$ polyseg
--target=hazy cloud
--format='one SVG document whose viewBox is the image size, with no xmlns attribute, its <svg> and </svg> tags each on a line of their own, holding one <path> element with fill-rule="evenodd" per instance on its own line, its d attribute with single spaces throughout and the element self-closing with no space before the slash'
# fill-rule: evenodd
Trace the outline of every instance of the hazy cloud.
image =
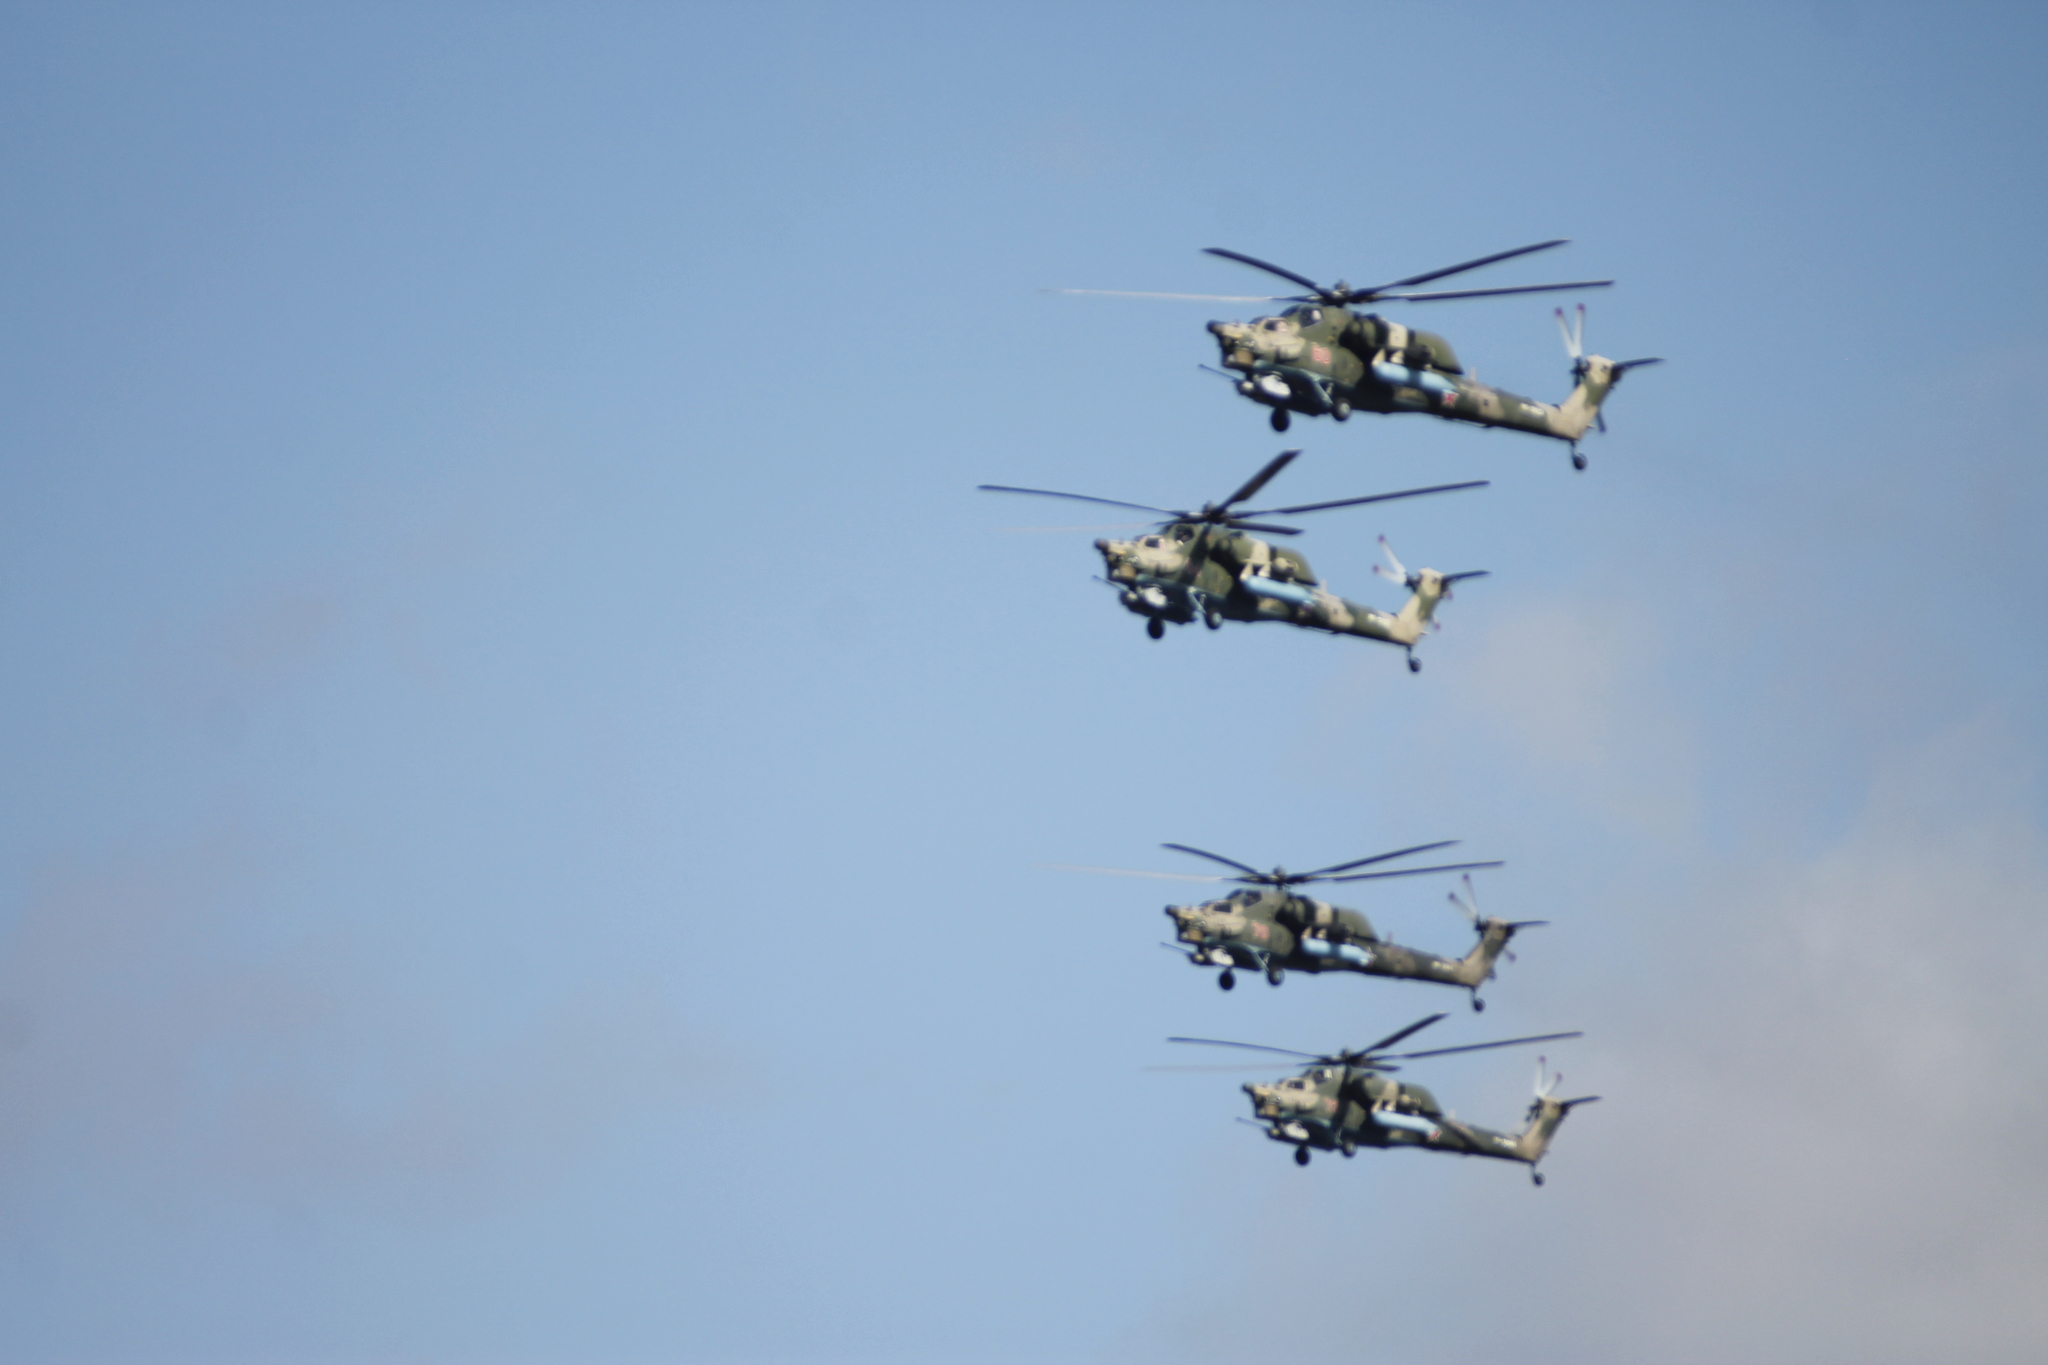
<svg viewBox="0 0 2048 1365">
<path fill-rule="evenodd" d="M 597 991 L 542 1007 L 508 1038 L 465 1043 L 446 1003 L 416 1000 L 383 985 L 371 953 L 316 944 L 268 945 L 248 901 L 243 851 L 224 841 L 171 863 L 118 870 L 54 867 L 0 946 L 0 1183 L 28 1182 L 53 1165 L 79 1167 L 104 1177 L 215 1182 L 262 1198 L 302 1200 L 340 1194 L 410 1210 L 472 1209 L 505 1197 L 567 1161 L 629 1109 L 671 1103 L 716 1068 L 647 989 Z"/>
</svg>

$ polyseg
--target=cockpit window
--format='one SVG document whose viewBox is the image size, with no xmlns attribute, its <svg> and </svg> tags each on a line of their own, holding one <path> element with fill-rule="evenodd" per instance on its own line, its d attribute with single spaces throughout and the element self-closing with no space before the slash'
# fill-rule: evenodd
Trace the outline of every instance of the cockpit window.
<svg viewBox="0 0 2048 1365">
<path fill-rule="evenodd" d="M 1298 310 L 1294 315 L 1298 324 L 1304 328 L 1314 326 L 1322 320 L 1322 313 L 1320 309 L 1311 307 Z"/>
<path fill-rule="evenodd" d="M 1286 320 L 1279 317 L 1272 317 L 1264 320 L 1261 324 L 1264 330 L 1275 332 L 1285 330 Z"/>
<path fill-rule="evenodd" d="M 1149 536 L 1141 539 L 1140 544 L 1146 548 L 1162 548 L 1163 542 L 1160 537 L 1154 536 Z"/>
</svg>

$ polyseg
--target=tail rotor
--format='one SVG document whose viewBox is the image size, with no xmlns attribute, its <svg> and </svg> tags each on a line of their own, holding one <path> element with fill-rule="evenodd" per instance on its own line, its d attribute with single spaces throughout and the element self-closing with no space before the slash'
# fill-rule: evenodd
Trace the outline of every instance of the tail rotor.
<svg viewBox="0 0 2048 1365">
<path fill-rule="evenodd" d="M 1568 325 L 1566 313 L 1561 307 L 1554 310 L 1555 319 L 1568 355 L 1573 362 L 1572 372 L 1575 381 L 1584 375 L 1584 359 L 1583 334 L 1585 319 L 1585 306 L 1579 303 L 1576 307 L 1576 326 Z"/>
<path fill-rule="evenodd" d="M 1567 353 L 1572 362 L 1571 374 L 1575 385 L 1585 382 L 1592 365 L 1585 351 L 1583 340 L 1586 311 L 1583 303 L 1575 306 L 1575 318 L 1568 324 L 1564 309 L 1554 309 L 1554 316 Z M 1648 357 L 1616 362 L 1605 362 L 1608 388 L 1618 385 L 1625 373 L 1632 369 L 1662 363 L 1662 357 Z M 1596 427 L 1604 435 L 1607 430 L 1603 413 L 1596 409 L 1594 415 Z"/>
<path fill-rule="evenodd" d="M 1423 585 L 1425 571 L 1410 571 L 1400 561 L 1383 534 L 1378 538 L 1381 549 L 1392 569 L 1375 564 L 1372 571 L 1379 577 L 1402 585 L 1411 592 L 1418 591 Z M 1436 574 L 1442 600 L 1452 600 L 1454 583 L 1468 579 L 1486 576 L 1491 572 L 1483 570 Z"/>
<path fill-rule="evenodd" d="M 1553 311 L 1567 353 L 1572 362 L 1571 374 L 1574 385 L 1584 382 L 1588 368 L 1583 342 L 1583 336 L 1586 314 L 1585 306 L 1581 303 L 1575 306 L 1575 317 L 1569 326 L 1565 311 L 1560 307 Z M 1596 410 L 1594 415 L 1597 428 L 1603 434 L 1607 431 L 1603 415 Z"/>
<path fill-rule="evenodd" d="M 1382 552 L 1392 567 L 1391 571 L 1387 568 L 1377 564 L 1373 565 L 1373 572 L 1378 576 L 1393 582 L 1399 583 L 1412 591 L 1420 584 L 1420 576 L 1407 570 L 1392 549 L 1386 537 L 1382 534 L 1378 539 Z"/>
<path fill-rule="evenodd" d="M 1453 891 L 1448 897 L 1450 902 L 1471 924 L 1476 932 L 1483 936 L 1486 931 L 1487 918 L 1478 911 L 1476 892 L 1471 878 L 1468 872 L 1463 877 L 1464 897 Z M 1511 949 L 1503 948 L 1502 954 L 1510 963 L 1519 961 Z"/>
</svg>

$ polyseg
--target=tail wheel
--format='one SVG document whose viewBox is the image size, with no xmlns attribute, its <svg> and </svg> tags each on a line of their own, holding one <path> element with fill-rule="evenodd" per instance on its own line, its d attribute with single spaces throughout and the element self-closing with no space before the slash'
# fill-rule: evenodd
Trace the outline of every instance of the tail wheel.
<svg viewBox="0 0 2048 1365">
<path fill-rule="evenodd" d="M 1148 636 L 1154 640 L 1162 639 L 1165 632 L 1165 624 L 1160 618 L 1154 617 L 1149 620 L 1146 628 Z"/>
<path fill-rule="evenodd" d="M 1283 968 L 1275 966 L 1266 969 L 1265 976 L 1271 986 L 1278 987 L 1284 981 L 1285 973 Z"/>
<path fill-rule="evenodd" d="M 1305 1167 L 1310 1163 L 1311 1156 L 1309 1149 L 1305 1146 L 1298 1146 L 1294 1159 L 1297 1165 Z"/>
<path fill-rule="evenodd" d="M 1574 448 L 1571 457 L 1572 464 L 1575 470 L 1583 471 L 1587 466 L 1587 457 Z"/>
<path fill-rule="evenodd" d="M 1224 619 L 1220 611 L 1214 608 L 1208 608 L 1204 614 L 1204 622 L 1207 627 L 1212 630 L 1220 629 Z"/>
<path fill-rule="evenodd" d="M 1407 658 L 1407 664 L 1408 668 L 1411 673 L 1420 673 L 1422 665 L 1420 660 L 1411 655 Z"/>
<path fill-rule="evenodd" d="M 1272 429 L 1276 432 L 1284 433 L 1289 429 L 1290 419 L 1288 412 L 1282 409 L 1274 409 L 1269 418 Z"/>
<path fill-rule="evenodd" d="M 1233 990 L 1235 983 L 1234 973 L 1227 969 L 1221 973 L 1218 979 L 1219 988 L 1224 991 Z"/>
<path fill-rule="evenodd" d="M 1348 403 L 1340 401 L 1333 405 L 1331 415 L 1338 422 L 1347 421 L 1352 412 L 1352 408 Z"/>
</svg>

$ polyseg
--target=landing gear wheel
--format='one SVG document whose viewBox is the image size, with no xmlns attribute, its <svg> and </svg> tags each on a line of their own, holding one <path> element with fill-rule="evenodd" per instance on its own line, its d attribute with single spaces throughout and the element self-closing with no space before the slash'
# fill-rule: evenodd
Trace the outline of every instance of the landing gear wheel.
<svg viewBox="0 0 2048 1365">
<path fill-rule="evenodd" d="M 1347 1159 L 1354 1158 L 1357 1149 L 1354 1142 L 1347 1138 L 1340 1142 L 1340 1152 Z"/>
<path fill-rule="evenodd" d="M 1155 617 L 1149 620 L 1146 628 L 1148 636 L 1154 640 L 1162 639 L 1165 632 L 1165 624 L 1162 619 Z"/>
<path fill-rule="evenodd" d="M 1218 981 L 1219 988 L 1224 991 L 1233 990 L 1235 983 L 1234 973 L 1227 969 L 1220 974 Z"/>
<path fill-rule="evenodd" d="M 1539 1172 L 1532 1172 L 1532 1183 L 1539 1188 L 1545 1184 L 1545 1176 Z"/>
<path fill-rule="evenodd" d="M 1471 1007 L 1474 1012 L 1483 1012 L 1486 1007 L 1484 1001 L 1475 995 L 1471 1000 Z"/>
<path fill-rule="evenodd" d="M 1407 664 L 1408 668 L 1411 673 L 1419 673 L 1421 670 L 1421 661 L 1410 655 L 1407 660 Z"/>
<path fill-rule="evenodd" d="M 1581 452 L 1574 450 L 1571 457 L 1572 463 L 1575 470 L 1582 471 L 1587 467 L 1587 457 Z"/>
<path fill-rule="evenodd" d="M 1345 402 L 1339 401 L 1333 405 L 1331 416 L 1338 422 L 1347 421 L 1352 412 L 1351 406 Z"/>
<path fill-rule="evenodd" d="M 1285 409 L 1274 409 L 1269 418 L 1272 429 L 1276 432 L 1284 433 L 1289 429 L 1290 421 L 1290 415 Z"/>
<path fill-rule="evenodd" d="M 1294 1158 L 1297 1165 L 1305 1167 L 1310 1163 L 1311 1156 L 1309 1149 L 1305 1146 L 1298 1146 Z"/>
<path fill-rule="evenodd" d="M 1224 619 L 1219 610 L 1211 608 L 1204 612 L 1204 622 L 1207 627 L 1212 630 L 1220 629 Z"/>
<path fill-rule="evenodd" d="M 1278 967 L 1270 967 L 1264 972 L 1270 986 L 1279 987 L 1285 979 L 1285 969 Z"/>
</svg>

